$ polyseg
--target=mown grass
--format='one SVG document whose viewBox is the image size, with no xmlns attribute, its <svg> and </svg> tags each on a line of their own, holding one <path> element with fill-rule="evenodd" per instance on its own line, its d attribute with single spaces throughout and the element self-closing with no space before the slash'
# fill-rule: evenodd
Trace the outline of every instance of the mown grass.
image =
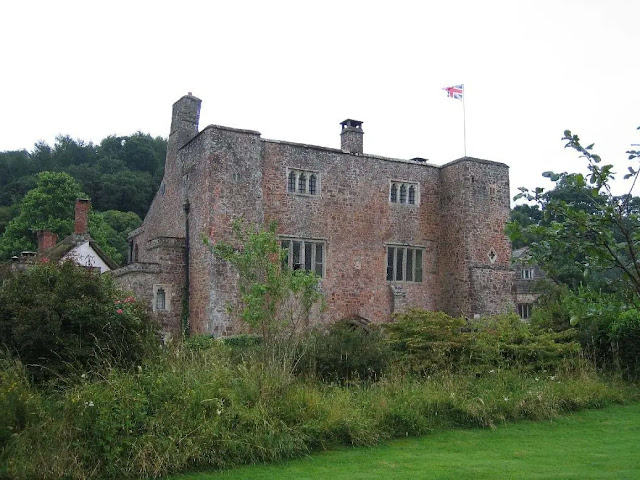
<svg viewBox="0 0 640 480">
<path fill-rule="evenodd" d="M 173 476 L 169 480 L 258 480 L 349 479 L 457 479 L 625 479 L 640 478 L 640 453 L 637 448 L 640 443 L 640 402 L 624 406 L 612 406 L 599 410 L 584 411 L 549 421 L 534 422 L 528 421 L 504 424 L 495 429 L 477 429 L 445 431 L 426 436 L 392 441 L 384 445 L 370 448 L 359 447 L 319 453 L 305 458 L 277 464 L 240 467 L 231 470 Z"/>
</svg>

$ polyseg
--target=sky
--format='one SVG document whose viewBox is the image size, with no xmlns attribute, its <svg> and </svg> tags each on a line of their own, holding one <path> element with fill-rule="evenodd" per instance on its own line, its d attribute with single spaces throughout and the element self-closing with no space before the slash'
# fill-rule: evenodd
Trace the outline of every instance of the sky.
<svg viewBox="0 0 640 480">
<path fill-rule="evenodd" d="M 212 124 L 257 130 L 266 138 L 339 148 L 340 121 L 349 118 L 363 121 L 365 153 L 400 158 L 424 157 L 437 166 L 464 156 L 466 123 L 466 155 L 509 164 L 512 195 L 521 187 L 551 186 L 540 174 L 545 171 L 586 171 L 585 162 L 561 142 L 564 129 L 576 133 L 623 176 L 629 164 L 625 151 L 640 143 L 640 57 L 639 0 L 559 0 L 357 1 L 141 1 L 30 1 L 0 3 L 0 151 L 32 148 L 38 140 L 53 144 L 58 133 L 95 143 L 109 135 L 128 135 L 137 131 L 168 137 L 172 103 L 189 91 L 203 100 L 199 128 Z M 448 97 L 441 88 L 459 84 L 465 85 L 465 103 Z M 616 181 L 616 192 L 624 193 L 625 183 Z"/>
</svg>

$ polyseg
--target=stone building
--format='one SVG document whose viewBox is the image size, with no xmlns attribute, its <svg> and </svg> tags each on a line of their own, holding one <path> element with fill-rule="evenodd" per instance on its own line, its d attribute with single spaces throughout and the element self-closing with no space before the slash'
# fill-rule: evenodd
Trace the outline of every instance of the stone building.
<svg viewBox="0 0 640 480">
<path fill-rule="evenodd" d="M 362 122 L 349 119 L 341 123 L 341 148 L 329 148 L 261 138 L 260 132 L 210 125 L 200 131 L 198 125 L 201 100 L 189 94 L 174 103 L 164 177 L 143 224 L 130 235 L 130 264 L 113 272 L 118 282 L 149 303 L 167 331 L 177 332 L 186 322 L 192 331 L 221 335 L 234 333 L 234 325 L 226 307 L 236 299 L 235 274 L 223 261 L 213 257 L 201 238 L 205 235 L 215 241 L 228 238 L 233 218 L 242 217 L 245 222 L 262 225 L 276 220 L 283 247 L 288 249 L 290 267 L 312 270 L 322 277 L 321 286 L 329 308 L 312 320 L 327 322 L 355 317 L 363 322 L 387 322 L 392 314 L 412 306 L 470 317 L 515 310 L 511 295 L 510 244 L 503 230 L 509 215 L 509 168 L 503 163 L 465 157 L 439 167 L 421 158 L 406 160 L 364 154 Z"/>
<path fill-rule="evenodd" d="M 516 307 L 516 311 L 523 320 L 529 320 L 534 304 L 541 295 L 541 286 L 540 282 L 548 280 L 546 274 L 537 263 L 533 262 L 529 254 L 529 247 L 523 247 L 512 252 L 512 265 L 515 273 L 512 291 Z"/>
</svg>

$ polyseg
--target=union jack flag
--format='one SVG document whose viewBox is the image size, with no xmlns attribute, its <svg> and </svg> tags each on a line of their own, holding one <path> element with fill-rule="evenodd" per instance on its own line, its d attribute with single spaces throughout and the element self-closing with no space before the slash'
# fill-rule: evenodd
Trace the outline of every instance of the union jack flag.
<svg viewBox="0 0 640 480">
<path fill-rule="evenodd" d="M 448 97 L 453 98 L 459 100 L 463 100 L 464 86 L 462 83 L 461 85 L 457 85 L 449 87 L 447 87 L 441 88 L 447 92 Z"/>
</svg>

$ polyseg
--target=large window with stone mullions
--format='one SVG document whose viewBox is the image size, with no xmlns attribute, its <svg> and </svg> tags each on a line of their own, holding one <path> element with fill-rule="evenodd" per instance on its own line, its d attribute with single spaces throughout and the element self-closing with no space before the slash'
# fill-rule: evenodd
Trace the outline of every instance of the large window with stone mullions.
<svg viewBox="0 0 640 480">
<path fill-rule="evenodd" d="M 423 249 L 419 248 L 404 246 L 387 246 L 387 280 L 399 282 L 423 282 L 422 268 L 423 256 Z"/>
<path fill-rule="evenodd" d="M 325 260 L 324 242 L 315 240 L 297 239 L 282 239 L 281 245 L 285 252 L 283 264 L 294 270 L 305 270 L 315 272 L 319 277 L 323 277 L 323 272 Z"/>
</svg>

